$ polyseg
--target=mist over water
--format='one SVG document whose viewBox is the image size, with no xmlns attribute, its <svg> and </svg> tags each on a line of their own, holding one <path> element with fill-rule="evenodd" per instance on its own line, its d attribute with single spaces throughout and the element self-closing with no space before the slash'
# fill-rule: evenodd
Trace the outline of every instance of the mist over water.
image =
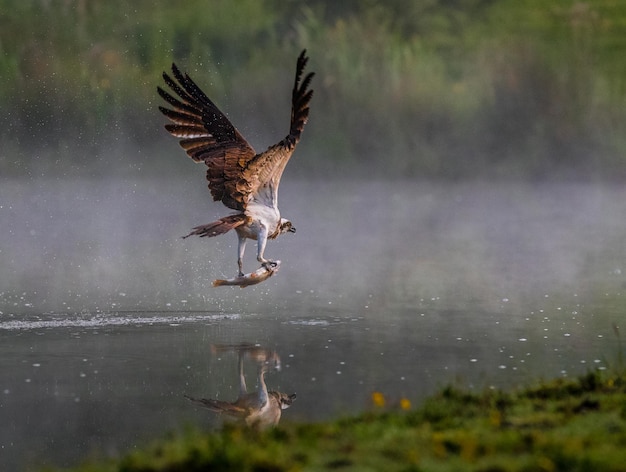
<svg viewBox="0 0 626 472">
<path fill-rule="evenodd" d="M 0 188 L 1 290 L 4 315 L 30 313 L 168 309 L 253 311 L 260 306 L 281 310 L 293 298 L 301 308 L 340 304 L 353 308 L 358 298 L 361 305 L 411 305 L 437 297 L 446 307 L 464 307 L 468 302 L 480 307 L 497 307 L 504 297 L 513 303 L 527 303 L 546 293 L 585 293 L 604 282 L 620 280 L 624 239 L 624 192 L 620 187 L 585 184 L 532 184 L 483 182 L 454 184 L 411 181 L 342 181 L 324 182 L 288 181 L 280 187 L 282 215 L 292 220 L 298 231 L 268 243 L 267 255 L 284 262 L 278 274 L 264 284 L 242 290 L 210 288 L 212 279 L 236 275 L 236 234 L 212 238 L 180 238 L 193 226 L 214 220 L 231 211 L 211 201 L 202 179 L 134 180 L 112 178 L 107 180 L 4 180 Z M 248 241 L 244 270 L 256 269 L 255 242 Z"/>
<path fill-rule="evenodd" d="M 597 368 L 610 368 L 618 353 L 613 327 L 623 316 L 626 191 L 620 186 L 588 184 L 531 184 L 502 182 L 338 181 L 299 181 L 286 178 L 280 189 L 281 212 L 298 230 L 268 243 L 265 256 L 283 261 L 279 272 L 263 284 L 243 289 L 210 287 L 213 279 L 236 275 L 236 234 L 207 239 L 180 239 L 194 226 L 227 214 L 229 210 L 211 201 L 201 174 L 193 178 L 5 180 L 0 181 L 0 404 L 0 450 L 6 464 L 74 464 L 88 453 L 117 454 L 190 423 L 206 429 L 220 424 L 215 416 L 188 403 L 182 394 L 232 400 L 237 397 L 236 357 L 211 351 L 212 344 L 252 342 L 277 351 L 284 369 L 266 375 L 269 388 L 299 395 L 282 420 L 318 420 L 369 408 L 372 391 L 381 391 L 392 401 L 404 396 L 415 402 L 450 382 L 467 388 L 512 387 L 546 377 L 573 375 Z M 243 269 L 256 270 L 254 242 L 249 242 Z M 254 386 L 254 369 L 249 369 L 249 386 Z"/>
</svg>

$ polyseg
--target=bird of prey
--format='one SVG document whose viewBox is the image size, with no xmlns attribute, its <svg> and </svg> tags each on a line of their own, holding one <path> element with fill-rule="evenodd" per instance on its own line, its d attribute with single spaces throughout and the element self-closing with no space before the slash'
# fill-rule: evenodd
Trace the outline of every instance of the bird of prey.
<svg viewBox="0 0 626 472">
<path fill-rule="evenodd" d="M 160 111 L 174 123 L 165 125 L 166 130 L 180 140 L 180 145 L 195 162 L 204 162 L 208 167 L 206 176 L 213 201 L 219 201 L 236 212 L 211 223 L 195 227 L 187 236 L 214 237 L 235 229 L 238 237 L 238 275 L 243 276 L 243 256 L 247 239 L 257 240 L 257 259 L 268 271 L 277 266 L 276 262 L 265 258 L 264 253 L 267 240 L 288 232 L 295 232 L 295 228 L 289 220 L 281 217 L 278 207 L 278 188 L 283 171 L 295 149 L 309 114 L 309 105 L 313 92 L 309 87 L 314 74 L 310 73 L 302 78 L 308 59 L 305 50 L 298 56 L 292 98 L 292 104 L 289 134 L 279 142 L 258 154 L 217 107 L 187 74 L 182 74 L 176 65 L 172 64 L 173 78 L 164 72 L 163 79 L 173 94 L 158 87 L 158 93 L 172 108 L 159 107 Z"/>
<path fill-rule="evenodd" d="M 287 394 L 275 391 L 268 391 L 264 378 L 265 373 L 271 369 L 280 370 L 280 358 L 276 352 L 251 345 L 243 345 L 230 347 L 225 345 L 222 349 L 218 346 L 214 351 L 221 352 L 228 350 L 234 350 L 238 352 L 239 396 L 235 402 L 229 402 L 213 399 L 196 398 L 184 395 L 189 400 L 216 413 L 221 413 L 241 421 L 252 428 L 260 429 L 275 426 L 279 423 L 283 410 L 289 408 L 296 398 L 296 394 Z M 248 393 L 244 374 L 243 365 L 244 356 L 252 358 L 257 364 L 257 380 L 258 388 L 257 392 Z"/>
</svg>

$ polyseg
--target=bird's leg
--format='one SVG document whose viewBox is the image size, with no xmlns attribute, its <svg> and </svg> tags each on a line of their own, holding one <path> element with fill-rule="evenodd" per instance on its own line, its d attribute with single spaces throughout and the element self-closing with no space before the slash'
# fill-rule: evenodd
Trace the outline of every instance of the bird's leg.
<svg viewBox="0 0 626 472">
<path fill-rule="evenodd" d="M 247 393 L 247 389 L 243 368 L 243 359 L 244 357 L 243 352 L 240 351 L 238 354 L 238 365 L 239 373 L 240 387 L 240 391 L 239 396 L 242 397 Z"/>
<path fill-rule="evenodd" d="M 244 275 L 243 270 L 243 258 L 245 250 L 246 243 L 246 239 L 244 236 L 238 235 L 238 274 L 240 277 Z"/>
<path fill-rule="evenodd" d="M 267 228 L 263 227 L 262 228 L 258 235 L 257 248 L 257 260 L 267 269 L 269 269 L 276 266 L 276 262 L 271 260 L 265 259 L 264 256 L 264 252 L 267 240 L 267 234 L 268 236 Z"/>
<path fill-rule="evenodd" d="M 267 403 L 268 399 L 268 393 L 266 384 L 264 378 L 264 376 L 267 371 L 267 366 L 265 362 L 260 362 L 258 366 L 258 397 L 259 405 L 263 406 Z"/>
</svg>

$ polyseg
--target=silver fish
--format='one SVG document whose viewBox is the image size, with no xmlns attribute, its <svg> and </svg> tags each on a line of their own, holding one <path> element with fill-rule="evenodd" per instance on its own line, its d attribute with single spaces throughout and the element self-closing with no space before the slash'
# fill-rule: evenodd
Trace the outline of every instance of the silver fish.
<svg viewBox="0 0 626 472">
<path fill-rule="evenodd" d="M 277 259 L 272 265 L 267 267 L 263 266 L 253 272 L 232 278 L 228 279 L 218 279 L 213 281 L 213 287 L 224 286 L 238 286 L 242 288 L 260 283 L 264 281 L 276 273 L 280 267 L 281 261 Z"/>
</svg>

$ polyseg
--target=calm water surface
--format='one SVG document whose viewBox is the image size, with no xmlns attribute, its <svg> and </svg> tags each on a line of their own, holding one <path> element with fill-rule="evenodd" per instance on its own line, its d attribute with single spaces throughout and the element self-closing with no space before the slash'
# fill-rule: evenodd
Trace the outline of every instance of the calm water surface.
<svg viewBox="0 0 626 472">
<path fill-rule="evenodd" d="M 450 383 L 467 388 L 514 387 L 545 378 L 576 375 L 592 369 L 610 369 L 618 360 L 618 340 L 613 328 L 624 318 L 624 259 L 626 239 L 626 191 L 617 186 L 490 183 L 439 184 L 418 182 L 286 182 L 281 188 L 281 209 L 299 231 L 269 243 L 266 255 L 283 260 L 280 272 L 262 285 L 243 289 L 210 287 L 213 278 L 233 276 L 236 270 L 236 237 L 230 234 L 217 239 L 179 239 L 191 228 L 228 212 L 210 201 L 200 178 L 172 182 L 143 180 L 3 180 L 0 185 L 0 462 L 9 470 L 75 464 L 86 457 L 119 454 L 192 424 L 205 429 L 220 427 L 218 417 L 189 403 L 183 395 L 234 400 L 238 392 L 237 355 L 211 349 L 218 344 L 254 343 L 278 352 L 283 369 L 266 374 L 269 388 L 299 395 L 294 405 L 283 413 L 283 421 L 319 420 L 371 409 L 371 393 L 380 390 L 392 403 L 405 396 L 417 405 L 421 398 Z M 249 386 L 255 386 L 254 364 L 245 364 Z M 251 245 L 245 262 L 250 270 L 256 268 Z"/>
</svg>

